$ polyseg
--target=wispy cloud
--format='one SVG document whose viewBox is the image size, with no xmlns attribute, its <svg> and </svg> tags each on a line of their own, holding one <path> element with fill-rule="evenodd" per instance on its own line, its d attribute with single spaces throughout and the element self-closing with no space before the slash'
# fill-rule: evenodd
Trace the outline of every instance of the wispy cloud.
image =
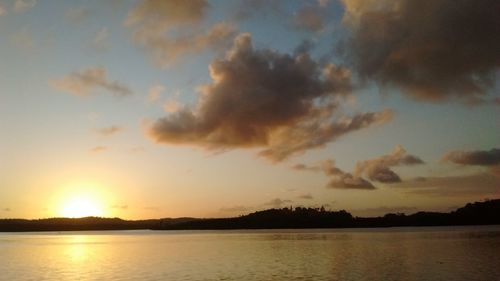
<svg viewBox="0 0 500 281">
<path fill-rule="evenodd" d="M 318 5 L 305 5 L 298 10 L 294 16 L 293 25 L 300 29 L 312 32 L 318 32 L 322 31 L 325 27 L 325 19 L 326 13 L 324 8 Z"/>
<path fill-rule="evenodd" d="M 201 25 L 209 5 L 207 1 L 201 0 L 184 1 L 168 0 L 160 1 L 146 0 L 142 0 L 130 11 L 125 24 L 133 29 L 133 35 L 134 41 L 146 48 L 151 54 L 155 63 L 162 67 L 166 67 L 174 63 L 180 57 L 190 54 L 195 53 L 208 48 L 218 48 L 227 44 L 229 39 L 233 37 L 236 33 L 234 26 L 228 23 L 219 23 L 206 28 Z"/>
<path fill-rule="evenodd" d="M 95 153 L 99 153 L 107 151 L 109 149 L 105 146 L 96 146 L 92 148 L 91 147 L 90 152 Z"/>
<path fill-rule="evenodd" d="M 37 3 L 37 0 L 16 0 L 14 3 L 14 11 L 17 12 L 24 12 L 35 7 Z"/>
<path fill-rule="evenodd" d="M 459 151 L 459 150 L 447 152 L 443 157 L 443 161 L 449 162 L 461 165 L 487 166 L 500 165 L 500 149 L 494 148 L 490 150 L 463 151 Z"/>
<path fill-rule="evenodd" d="M 426 196 L 451 197 L 476 196 L 478 200 L 486 198 L 495 198 L 500 197 L 500 178 L 488 173 L 478 173 L 478 174 L 454 176 L 428 177 L 403 182 L 395 184 L 394 187 L 403 188 L 408 193 Z"/>
<path fill-rule="evenodd" d="M 297 197 L 300 199 L 302 199 L 311 200 L 315 198 L 309 193 L 305 193 L 307 194 L 302 194 Z"/>
<path fill-rule="evenodd" d="M 313 172 L 321 171 L 321 167 L 319 166 L 310 166 L 303 164 L 296 164 L 290 167 L 294 170 L 301 171 L 315 171 Z"/>
<path fill-rule="evenodd" d="M 110 136 L 118 133 L 124 130 L 122 129 L 124 128 L 117 126 L 113 125 L 113 126 L 96 129 L 95 130 L 96 133 L 102 136 Z"/>
<path fill-rule="evenodd" d="M 252 208 L 247 206 L 240 205 L 236 205 L 234 206 L 228 207 L 224 207 L 220 208 L 220 212 L 225 213 L 231 213 L 229 214 L 238 213 L 240 214 L 252 210 Z"/>
<path fill-rule="evenodd" d="M 58 90 L 78 96 L 89 96 L 100 90 L 104 90 L 116 96 L 124 96 L 131 95 L 132 91 L 128 87 L 117 81 L 109 81 L 107 77 L 107 71 L 101 67 L 87 68 L 79 72 L 74 72 L 62 78 L 50 80 L 49 85 Z"/>
<path fill-rule="evenodd" d="M 280 208 L 287 204 L 289 204 L 293 203 L 293 201 L 285 199 L 275 198 L 263 204 L 265 206 L 269 206 L 275 208 Z"/>
<path fill-rule="evenodd" d="M 161 85 L 155 85 L 151 87 L 148 92 L 148 101 L 151 102 L 156 102 L 160 100 L 161 99 L 161 95 L 165 90 L 165 86 Z"/>
<path fill-rule="evenodd" d="M 0 2 L 0 16 L 2 16 L 6 14 L 7 14 L 7 10 L 2 2 L 1 4 Z"/>
</svg>

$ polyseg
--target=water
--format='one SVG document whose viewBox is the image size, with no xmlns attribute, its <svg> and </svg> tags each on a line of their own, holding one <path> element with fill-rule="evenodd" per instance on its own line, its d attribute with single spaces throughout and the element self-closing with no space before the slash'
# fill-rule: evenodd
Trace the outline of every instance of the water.
<svg viewBox="0 0 500 281">
<path fill-rule="evenodd" d="M 500 226 L 468 227 L 402 228 L 376 229 L 228 231 L 178 231 L 162 232 L 146 231 L 43 233 L 0 233 L 0 280 L 207 280 L 423 280 L 500 280 Z"/>
</svg>

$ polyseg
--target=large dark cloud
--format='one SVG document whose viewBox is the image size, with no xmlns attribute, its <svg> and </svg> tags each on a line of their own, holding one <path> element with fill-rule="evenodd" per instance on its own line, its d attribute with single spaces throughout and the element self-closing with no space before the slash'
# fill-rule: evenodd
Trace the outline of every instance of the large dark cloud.
<svg viewBox="0 0 500 281">
<path fill-rule="evenodd" d="M 464 165 L 489 166 L 500 165 L 500 149 L 496 148 L 486 151 L 451 151 L 444 155 L 443 160 L 457 164 Z"/>
<path fill-rule="evenodd" d="M 175 144 L 188 144 L 213 149 L 227 149 L 241 147 L 264 147 L 260 155 L 276 162 L 282 161 L 294 154 L 300 153 L 312 148 L 321 147 L 339 137 L 354 131 L 391 120 L 393 114 L 390 110 L 362 113 L 349 117 L 340 115 L 338 109 L 339 103 L 351 90 L 351 73 L 343 67 L 332 64 L 322 65 L 313 60 L 307 53 L 285 54 L 266 49 L 258 50 L 253 48 L 250 34 L 241 34 L 235 40 L 233 48 L 228 51 L 225 58 L 213 61 L 209 67 L 213 83 L 200 87 L 201 96 L 195 109 L 184 107 L 178 111 L 154 122 L 150 128 L 150 135 L 156 142 Z"/>
<path fill-rule="evenodd" d="M 403 1 L 383 0 L 342 0 L 346 10 L 344 22 L 352 32 L 344 50 L 361 78 L 374 80 L 382 85 L 398 87 L 407 93 L 418 99 L 436 101 L 457 97 L 464 101 L 472 102 L 482 100 L 494 83 L 494 77 L 500 66 L 500 22 L 499 17 L 500 3 L 496 0 L 407 0 Z"/>
</svg>

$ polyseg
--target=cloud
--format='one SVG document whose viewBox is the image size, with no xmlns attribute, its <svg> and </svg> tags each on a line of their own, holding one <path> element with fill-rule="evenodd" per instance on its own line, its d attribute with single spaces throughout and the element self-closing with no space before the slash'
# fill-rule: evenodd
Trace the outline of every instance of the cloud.
<svg viewBox="0 0 500 281">
<path fill-rule="evenodd" d="M 109 149 L 105 146 L 97 146 L 93 147 L 91 150 L 90 148 L 90 152 L 95 153 L 99 153 L 107 151 Z"/>
<path fill-rule="evenodd" d="M 203 18 L 204 14 L 209 7 L 208 1 L 202 0 L 194 0 L 188 1 L 166 0 L 162 1 L 152 0 L 141 0 L 129 13 L 127 19 L 127 24 L 134 24 L 141 23 L 151 28 L 156 29 L 165 30 L 177 25 L 199 23 Z"/>
<path fill-rule="evenodd" d="M 163 107 L 165 111 L 165 112 L 170 113 L 174 113 L 180 111 L 182 108 L 182 104 L 174 100 L 168 99 L 170 100 L 167 100 Z"/>
<path fill-rule="evenodd" d="M 402 182 L 394 185 L 395 187 L 404 188 L 409 193 L 427 196 L 442 196 L 446 197 L 477 196 L 477 198 L 498 197 L 500 196 L 500 178 L 488 173 L 479 173 L 477 174 L 456 176 L 426 177 L 425 180 L 415 180 Z"/>
<path fill-rule="evenodd" d="M 14 3 L 14 11 L 17 12 L 23 12 L 28 10 L 34 7 L 37 3 L 37 1 L 35 0 L 16 0 Z"/>
<path fill-rule="evenodd" d="M 481 150 L 473 151 L 451 151 L 447 153 L 443 156 L 443 160 L 449 162 L 462 165 L 488 166 L 500 165 L 500 149 L 494 148 L 488 151 L 479 151 Z"/>
<path fill-rule="evenodd" d="M 98 129 L 95 130 L 96 133 L 102 136 L 110 136 L 118 133 L 122 131 L 124 129 L 118 126 L 109 126 L 111 127 L 106 127 Z"/>
<path fill-rule="evenodd" d="M 391 167 L 400 166 L 416 165 L 425 163 L 421 159 L 415 156 L 407 154 L 406 150 L 402 146 L 397 145 L 391 154 L 382 156 L 378 158 L 362 161 L 356 164 L 355 174 L 358 176 L 365 175 L 372 181 L 387 183 L 401 182 L 401 178 L 395 172 L 390 169 Z"/>
<path fill-rule="evenodd" d="M 305 193 L 307 194 L 302 194 L 297 197 L 300 199 L 305 199 L 310 200 L 314 199 L 312 195 L 309 193 Z"/>
<path fill-rule="evenodd" d="M 342 0 L 345 7 L 344 23 L 352 33 L 343 50 L 361 78 L 374 80 L 383 86 L 395 86 L 415 98 L 427 101 L 441 101 L 454 98 L 469 102 L 481 101 L 494 84 L 496 73 L 500 64 L 500 36 L 498 36 L 498 8 L 498 2 L 494 0 L 477 1 L 473 0 L 410 0 L 404 1 L 382 0 Z"/>
<path fill-rule="evenodd" d="M 160 100 L 161 98 L 161 94 L 165 91 L 165 87 L 162 85 L 154 85 L 149 89 L 148 96 L 148 101 L 151 102 L 156 102 Z"/>
<path fill-rule="evenodd" d="M 132 94 L 132 91 L 126 86 L 117 81 L 109 81 L 107 78 L 107 73 L 105 69 L 101 67 L 95 67 L 72 73 L 60 79 L 54 79 L 49 81 L 49 85 L 56 89 L 73 94 L 77 96 L 89 96 L 95 93 L 97 89 L 105 90 L 116 96 L 126 96 Z"/>
<path fill-rule="evenodd" d="M 331 160 L 326 160 L 321 163 L 321 167 L 324 174 L 330 177 L 330 179 L 327 185 L 328 188 L 339 189 L 354 189 L 369 190 L 373 190 L 376 188 L 373 184 L 359 176 L 348 173 L 343 171 L 335 166 L 335 163 Z"/>
<path fill-rule="evenodd" d="M 406 165 L 415 165 L 424 163 L 421 159 L 415 156 L 407 154 L 406 150 L 402 146 L 397 145 L 391 154 L 368 160 L 358 161 L 354 173 L 345 172 L 336 166 L 334 160 L 327 160 L 323 161 L 317 165 L 310 166 L 303 164 L 292 165 L 292 169 L 300 171 L 312 171 L 314 172 L 321 171 L 330 178 L 327 187 L 331 188 L 346 189 L 363 189 L 372 190 L 376 188 L 371 182 L 394 183 L 401 182 L 399 175 L 389 168 Z M 364 177 L 369 179 L 367 181 Z"/>
<path fill-rule="evenodd" d="M 305 31 L 318 32 L 322 31 L 324 28 L 325 12 L 324 8 L 320 6 L 307 5 L 300 8 L 294 16 L 294 24 L 297 28 L 305 30 Z"/>
<path fill-rule="evenodd" d="M 9 208 L 3 208 L 2 211 L 6 212 L 10 212 L 12 210 Z"/>
<path fill-rule="evenodd" d="M 179 57 L 198 52 L 208 48 L 219 48 L 225 46 L 230 38 L 234 37 L 236 30 L 230 23 L 219 23 L 207 28 L 201 25 L 205 14 L 209 6 L 208 2 L 203 0 L 184 1 L 168 0 L 163 1 L 147 0 L 141 1 L 130 11 L 125 24 L 133 29 L 133 38 L 135 42 L 142 46 L 151 53 L 155 63 L 162 67 L 166 67 L 174 63 Z"/>
<path fill-rule="evenodd" d="M 236 206 L 227 207 L 223 207 L 219 209 L 220 212 L 227 213 L 240 213 L 247 212 L 253 209 L 247 206 L 240 205 L 236 205 Z"/>
<path fill-rule="evenodd" d="M 294 170 L 301 171 L 321 171 L 321 167 L 317 166 L 310 166 L 303 164 L 296 164 L 290 167 Z"/>
<path fill-rule="evenodd" d="M 302 123 L 300 122 L 293 127 L 286 129 L 278 128 L 276 134 L 271 136 L 269 148 L 262 150 L 259 155 L 269 159 L 273 162 L 278 162 L 283 161 L 293 155 L 302 153 L 310 149 L 321 147 L 346 134 L 375 125 L 385 123 L 391 120 L 393 115 L 391 110 L 386 110 L 379 112 L 371 112 L 359 114 L 352 117 L 344 117 L 337 120 L 328 120 L 333 114 L 333 108 L 329 109 L 319 109 L 325 116 L 304 116 L 306 120 Z"/>
<path fill-rule="evenodd" d="M 283 205 L 292 203 L 294 201 L 288 200 L 283 200 L 279 198 L 275 198 L 263 204 L 263 205 L 268 206 L 270 206 L 274 208 L 281 208 Z"/>
<path fill-rule="evenodd" d="M 186 106 L 172 114 L 155 121 L 149 128 L 149 136 L 158 143 L 193 145 L 218 150 L 247 147 L 263 147 L 259 154 L 274 162 L 282 161 L 295 154 L 299 154 L 309 149 L 320 147 L 345 134 L 391 120 L 393 114 L 390 110 L 362 113 L 349 117 L 337 115 L 338 101 L 351 92 L 350 75 L 348 69 L 331 64 L 321 66 L 304 53 L 291 55 L 265 49 L 256 51 L 252 46 L 251 35 L 244 33 L 235 38 L 234 46 L 227 53 L 225 58 L 214 60 L 209 67 L 212 83 L 198 87 L 201 95 L 194 110 Z"/>
<path fill-rule="evenodd" d="M 140 153 L 145 152 L 145 148 L 140 146 L 135 146 L 137 147 L 133 147 L 128 150 L 132 153 Z"/>
</svg>

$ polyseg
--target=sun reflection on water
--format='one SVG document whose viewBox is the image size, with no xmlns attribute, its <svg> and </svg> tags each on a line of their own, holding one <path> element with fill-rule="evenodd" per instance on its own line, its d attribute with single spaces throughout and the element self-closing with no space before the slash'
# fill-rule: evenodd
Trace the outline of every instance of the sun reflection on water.
<svg viewBox="0 0 500 281">
<path fill-rule="evenodd" d="M 84 261 L 88 260 L 90 251 L 89 244 L 91 244 L 91 238 L 86 235 L 75 235 L 67 238 L 68 239 L 67 244 L 66 250 L 67 250 L 66 254 L 68 258 L 71 262 L 78 263 L 84 262 Z"/>
</svg>

